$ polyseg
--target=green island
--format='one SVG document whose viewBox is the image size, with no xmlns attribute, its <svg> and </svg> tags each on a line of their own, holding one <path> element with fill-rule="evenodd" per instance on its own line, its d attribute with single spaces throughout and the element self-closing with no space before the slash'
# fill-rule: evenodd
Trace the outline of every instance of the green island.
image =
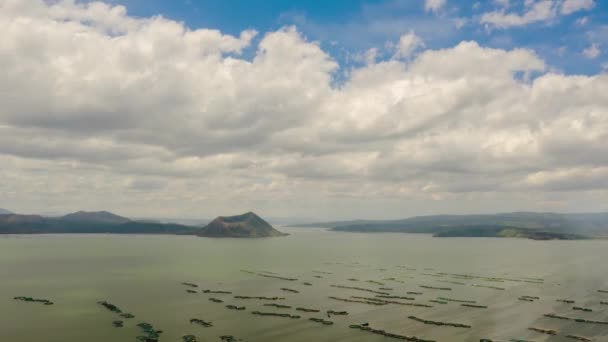
<svg viewBox="0 0 608 342">
<path fill-rule="evenodd" d="M 287 234 L 279 232 L 268 223 L 253 212 L 249 212 L 241 215 L 231 216 L 222 216 L 218 217 L 200 230 L 196 232 L 196 236 L 211 237 L 223 237 L 246 238 L 256 238 L 267 237 L 286 236 Z"/>
</svg>

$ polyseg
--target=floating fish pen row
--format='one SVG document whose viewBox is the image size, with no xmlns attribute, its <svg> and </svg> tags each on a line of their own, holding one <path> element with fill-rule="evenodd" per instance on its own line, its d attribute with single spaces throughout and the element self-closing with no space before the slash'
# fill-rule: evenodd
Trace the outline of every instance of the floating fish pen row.
<svg viewBox="0 0 608 342">
<path fill-rule="evenodd" d="M 428 320 L 416 317 L 417 316 L 408 316 L 408 318 L 425 324 L 432 325 L 443 326 L 447 326 L 461 328 L 471 328 L 471 326 L 469 325 L 458 323 L 452 323 L 437 321 Z"/>
<path fill-rule="evenodd" d="M 555 301 L 560 302 L 571 304 L 575 303 L 575 301 L 573 300 L 562 299 L 558 299 Z"/>
<path fill-rule="evenodd" d="M 332 315 L 336 315 L 341 316 L 348 315 L 348 312 L 346 311 L 341 311 L 329 310 L 328 309 L 327 314 L 331 316 Z"/>
<path fill-rule="evenodd" d="M 540 297 L 536 296 L 531 296 L 523 295 L 525 296 L 520 296 L 522 297 L 534 300 L 540 300 Z"/>
<path fill-rule="evenodd" d="M 399 265 L 394 267 L 398 268 L 403 269 L 411 271 L 415 271 L 417 270 L 416 268 L 405 266 Z"/>
<path fill-rule="evenodd" d="M 545 314 L 544 316 L 546 317 L 564 320 L 569 320 L 580 323 L 597 324 L 604 325 L 608 325 L 608 321 L 603 321 L 591 320 L 579 318 L 572 318 L 564 316 L 562 316 L 550 313 L 551 314 Z"/>
<path fill-rule="evenodd" d="M 101 301 L 97 303 L 112 312 L 115 313 L 119 314 L 120 317 L 128 319 L 134 318 L 135 316 L 129 313 L 123 313 L 121 309 L 117 306 L 113 304 L 106 301 Z M 124 321 L 120 320 L 114 320 L 116 321 L 112 321 L 112 326 L 116 328 L 120 328 L 124 327 Z"/>
<path fill-rule="evenodd" d="M 314 270 L 311 272 L 315 273 L 324 274 L 329 274 L 327 275 L 333 274 L 333 273 L 325 271 Z"/>
<path fill-rule="evenodd" d="M 576 306 L 572 307 L 573 310 L 588 312 L 592 312 L 593 310 L 589 308 L 580 307 Z"/>
<path fill-rule="evenodd" d="M 542 278 L 526 277 L 519 277 L 523 280 L 527 280 L 540 282 L 544 282 L 544 279 Z"/>
<path fill-rule="evenodd" d="M 298 319 L 302 317 L 298 315 L 293 315 L 285 313 L 264 312 L 256 311 L 252 311 L 252 314 L 256 315 L 265 316 L 283 317 L 287 318 L 296 319 Z"/>
<path fill-rule="evenodd" d="M 459 305 L 462 305 L 460 306 L 466 307 L 477 308 L 484 309 L 488 308 L 487 306 L 483 305 L 470 304 L 466 303 L 463 303 Z"/>
<path fill-rule="evenodd" d="M 214 325 L 210 322 L 204 321 L 204 320 L 193 318 L 194 319 L 190 319 L 190 323 L 200 325 L 204 327 L 211 327 Z"/>
<path fill-rule="evenodd" d="M 471 286 L 475 287 L 484 288 L 492 289 L 497 290 L 502 290 L 502 291 L 506 290 L 505 288 L 501 287 L 485 285 L 477 284 L 472 284 Z"/>
<path fill-rule="evenodd" d="M 137 336 L 136 339 L 141 342 L 157 342 L 160 335 L 164 331 L 155 329 L 153 325 L 149 323 L 141 322 L 143 323 L 138 323 L 137 325 L 142 331 L 143 335 Z"/>
<path fill-rule="evenodd" d="M 351 328 L 369 332 L 375 334 L 381 335 L 386 337 L 415 342 L 434 342 L 436 341 L 422 339 L 412 336 L 408 336 L 387 332 L 383 330 L 370 328 L 367 324 L 363 324 L 359 325 L 355 324 L 348 326 Z"/>
<path fill-rule="evenodd" d="M 518 297 L 518 300 L 523 301 L 533 302 L 540 299 L 539 297 L 525 296 L 522 296 Z"/>
<path fill-rule="evenodd" d="M 198 342 L 198 339 L 193 335 L 183 335 L 182 338 L 183 342 Z"/>
<path fill-rule="evenodd" d="M 370 301 L 385 304 L 390 304 L 405 305 L 409 306 L 428 307 L 432 307 L 432 306 L 424 304 L 414 303 L 407 303 L 395 301 L 387 300 L 376 298 L 365 297 L 355 296 L 351 296 L 351 298 L 358 299 L 366 301 Z"/>
<path fill-rule="evenodd" d="M 446 280 L 437 280 L 437 282 L 447 283 L 451 284 L 460 285 L 468 285 L 466 284 L 461 282 Z"/>
<path fill-rule="evenodd" d="M 391 281 L 403 284 L 405 284 L 405 281 L 399 280 L 393 277 L 389 278 L 386 278 L 382 280 L 389 281 Z"/>
<path fill-rule="evenodd" d="M 212 298 L 209 298 L 210 301 L 218 303 L 223 303 L 223 300 L 216 298 L 210 297 Z"/>
<path fill-rule="evenodd" d="M 298 291 L 293 289 L 287 288 L 281 288 L 282 292 L 283 291 L 294 293 L 301 293 Z"/>
<path fill-rule="evenodd" d="M 427 289 L 440 290 L 449 291 L 453 290 L 451 288 L 447 287 L 439 287 L 424 285 L 420 285 L 420 287 Z"/>
<path fill-rule="evenodd" d="M 364 300 L 359 300 L 343 298 L 331 296 L 327 298 L 339 301 L 355 303 L 359 303 L 373 305 L 384 305 L 387 304 L 383 302 Z"/>
<path fill-rule="evenodd" d="M 455 302 L 462 303 L 476 303 L 476 301 L 474 300 L 469 300 L 457 299 L 445 297 L 438 297 L 437 299 L 445 301 Z"/>
<path fill-rule="evenodd" d="M 335 324 L 331 321 L 326 320 L 322 318 L 317 318 L 311 317 L 313 318 L 309 318 L 309 320 L 315 322 L 320 323 L 324 325 L 331 325 Z"/>
<path fill-rule="evenodd" d="M 202 293 L 209 294 L 232 294 L 232 292 L 230 291 L 217 290 L 213 290 L 205 289 L 207 290 L 203 290 Z"/>
<path fill-rule="evenodd" d="M 567 335 L 564 337 L 580 341 L 590 342 L 593 340 L 589 338 L 576 335 Z"/>
<path fill-rule="evenodd" d="M 236 295 L 238 296 L 234 296 L 234 298 L 239 299 L 249 299 L 266 300 L 283 300 L 286 298 L 282 297 L 274 297 L 256 296 L 246 296 Z"/>
<path fill-rule="evenodd" d="M 386 302 L 386 300 L 374 297 L 356 296 L 350 296 L 350 298 L 361 300 L 377 302 L 384 303 Z"/>
<path fill-rule="evenodd" d="M 454 278 L 463 279 L 468 279 L 470 280 L 475 279 L 487 281 L 492 282 L 504 282 L 508 281 L 513 282 L 523 282 L 537 284 L 543 284 L 545 280 L 538 278 L 526 278 L 516 279 L 512 278 L 492 277 L 476 276 L 464 274 L 460 274 L 446 273 L 441 272 L 437 274 L 446 275 Z"/>
<path fill-rule="evenodd" d="M 181 284 L 185 286 L 191 287 L 193 288 L 197 288 L 198 286 L 197 284 L 186 282 L 182 282 Z"/>
<path fill-rule="evenodd" d="M 22 301 L 27 302 L 41 303 L 44 305 L 52 305 L 55 303 L 47 299 L 38 299 L 30 297 L 20 296 L 17 297 L 14 297 L 14 300 Z"/>
<path fill-rule="evenodd" d="M 394 299 L 411 300 L 415 300 L 415 298 L 411 297 L 400 296 L 396 295 L 376 295 L 375 297 L 379 298 L 390 299 Z"/>
<path fill-rule="evenodd" d="M 242 306 L 230 305 L 226 305 L 226 307 L 227 309 L 241 311 L 246 309 L 246 307 Z"/>
<path fill-rule="evenodd" d="M 123 312 L 119 307 L 109 302 L 105 301 L 98 301 L 100 302 L 96 302 L 100 305 L 112 312 L 120 314 Z"/>
<path fill-rule="evenodd" d="M 297 278 L 293 278 L 276 275 L 269 274 L 258 272 L 249 271 L 245 270 L 242 270 L 242 272 L 254 275 L 256 275 L 264 277 L 277 279 L 289 281 L 294 281 L 298 280 Z"/>
<path fill-rule="evenodd" d="M 262 305 L 265 306 L 279 308 L 288 309 L 292 308 L 292 306 L 279 304 L 275 303 L 266 303 Z"/>
<path fill-rule="evenodd" d="M 300 307 L 298 307 L 297 306 L 296 311 L 309 312 L 319 312 L 322 310 L 316 309 L 312 309 Z"/>
<path fill-rule="evenodd" d="M 379 291 L 378 291 L 371 289 L 359 287 L 355 287 L 340 285 L 336 285 L 332 284 L 331 287 L 339 288 L 343 289 L 347 289 L 363 291 L 378 294 L 385 295 L 389 295 L 390 293 Z"/>
<path fill-rule="evenodd" d="M 435 277 L 439 278 L 444 277 L 444 274 L 438 273 L 419 273 L 422 275 Z"/>
<path fill-rule="evenodd" d="M 545 329 L 533 327 L 530 327 L 529 330 L 534 331 L 540 333 L 551 335 L 557 335 L 558 333 L 557 331 L 549 329 Z"/>
<path fill-rule="evenodd" d="M 375 280 L 366 280 L 366 282 L 371 283 L 382 286 L 386 284 L 383 283 Z"/>
</svg>

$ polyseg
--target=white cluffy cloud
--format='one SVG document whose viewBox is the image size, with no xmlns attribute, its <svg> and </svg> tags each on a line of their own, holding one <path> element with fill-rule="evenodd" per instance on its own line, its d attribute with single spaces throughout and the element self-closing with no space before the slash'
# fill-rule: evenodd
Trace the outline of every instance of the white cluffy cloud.
<svg viewBox="0 0 608 342">
<path fill-rule="evenodd" d="M 592 45 L 585 49 L 582 52 L 584 56 L 590 59 L 594 59 L 598 57 L 599 56 L 601 52 L 598 44 L 594 43 Z"/>
<path fill-rule="evenodd" d="M 595 4 L 594 0 L 565 0 L 562 4 L 561 9 L 561 13 L 565 15 L 566 15 L 579 11 L 584 10 L 588 10 L 592 9 L 595 5 Z"/>
<path fill-rule="evenodd" d="M 444 8 L 447 2 L 447 0 L 425 0 L 425 10 L 429 12 L 437 12 Z"/>
<path fill-rule="evenodd" d="M 204 217 L 253 209 L 272 216 L 355 217 L 405 216 L 433 211 L 468 212 L 524 209 L 552 210 L 545 203 L 568 203 L 567 209 L 606 209 L 608 185 L 600 180 L 608 167 L 608 74 L 569 76 L 555 73 L 532 50 L 518 49 L 507 50 L 483 47 L 471 40 L 443 49 L 428 49 L 412 56 L 413 49 L 421 43 L 412 32 L 399 42 L 398 52 L 411 58 L 370 63 L 348 71 L 348 77 L 337 82 L 335 76 L 345 70 L 317 43 L 306 40 L 294 26 L 263 33 L 254 44 L 255 31 L 248 30 L 233 36 L 210 28 L 190 29 L 178 22 L 161 17 L 137 18 L 129 15 L 125 8 L 96 2 L 0 0 L 0 64 L 3 70 L 0 87 L 0 207 L 26 212 L 105 208 L 127 215 L 187 216 Z M 523 82 L 520 74 L 536 76 Z"/>
<path fill-rule="evenodd" d="M 424 41 L 412 31 L 401 36 L 398 43 L 395 46 L 395 51 L 394 58 L 409 58 L 413 53 L 413 52 L 419 48 L 424 47 Z"/>
<path fill-rule="evenodd" d="M 547 0 L 524 0 L 524 11 L 520 13 L 505 11 L 509 4 L 509 1 L 499 1 L 501 9 L 496 10 L 482 14 L 480 22 L 494 28 L 505 28 L 526 26 L 533 23 L 546 22 L 556 19 L 561 15 L 569 15 L 575 12 L 592 9 L 595 5 L 594 0 L 567 0 L 563 1 Z"/>
</svg>

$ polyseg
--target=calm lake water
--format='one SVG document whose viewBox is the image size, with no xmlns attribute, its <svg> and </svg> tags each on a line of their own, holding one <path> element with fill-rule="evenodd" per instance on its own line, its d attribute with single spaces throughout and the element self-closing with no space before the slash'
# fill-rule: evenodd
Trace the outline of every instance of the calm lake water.
<svg viewBox="0 0 608 342">
<path fill-rule="evenodd" d="M 319 229 L 283 229 L 292 235 L 286 237 L 254 240 L 216 239 L 181 236 L 54 235 L 0 237 L 0 341 L 22 342 L 135 341 L 140 332 L 135 323 L 147 322 L 164 331 L 159 341 L 181 341 L 181 335 L 194 334 L 202 341 L 220 341 L 219 335 L 233 335 L 246 341 L 392 341 L 385 337 L 349 328 L 350 324 L 368 323 L 375 329 L 437 341 L 478 341 L 482 338 L 504 341 L 519 339 L 538 341 L 574 341 L 564 337 L 569 334 L 592 338 L 596 341 L 608 341 L 608 326 L 543 317 L 548 313 L 608 322 L 608 294 L 597 290 L 608 290 L 608 241 L 537 241 L 514 239 L 470 238 L 441 239 L 424 235 L 335 233 Z M 383 305 L 343 302 L 328 298 L 374 297 L 375 293 L 334 287 L 330 285 L 358 287 L 416 298 L 414 303 L 431 304 L 431 308 L 391 304 Z M 233 299 L 233 295 L 285 297 L 279 304 L 321 309 L 323 313 L 309 313 L 263 306 L 269 300 Z M 96 303 L 106 299 L 137 318 L 125 321 L 125 328 L 114 328 L 111 322 L 120 318 Z M 427 325 L 407 318 L 411 315 L 430 320 L 468 324 L 472 329 Z M 350 315 L 331 317 L 335 325 L 327 326 L 309 321 L 309 317 L 327 318 L 325 310 L 346 310 Z M 226 290 L 234 294 L 189 294 L 182 282 L 197 283 L 201 289 Z M 457 301 L 444 304 L 428 302 L 439 297 L 474 301 L 489 308 L 462 307 Z M 12 300 L 15 295 L 51 299 L 56 304 L 49 306 Z M 301 319 L 255 316 L 253 310 L 299 314 Z M 510 279 L 501 281 L 445 275 L 440 273 L 462 274 Z M 252 271 L 298 279 L 291 281 L 250 274 L 241 270 Z M 213 322 L 213 328 L 190 324 L 191 317 Z M 559 335 L 553 336 L 531 331 L 530 327 L 557 330 Z M 227 310 L 225 304 L 246 305 L 246 311 Z M 572 310 L 573 306 L 592 308 L 592 312 Z M 530 302 L 517 299 L 521 296 L 540 297 Z M 224 303 L 210 302 L 209 297 L 222 298 Z M 452 290 L 429 289 L 420 286 L 444 287 Z M 576 300 L 575 304 L 562 303 L 558 299 Z M 285 292 L 281 288 L 295 289 L 301 293 Z M 422 295 L 407 295 L 418 291 Z"/>
</svg>

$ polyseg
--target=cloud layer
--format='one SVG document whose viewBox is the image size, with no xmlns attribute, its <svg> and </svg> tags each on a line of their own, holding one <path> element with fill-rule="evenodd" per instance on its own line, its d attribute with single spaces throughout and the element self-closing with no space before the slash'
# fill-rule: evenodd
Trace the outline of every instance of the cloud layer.
<svg viewBox="0 0 608 342">
<path fill-rule="evenodd" d="M 0 46 L 0 169 L 2 206 L 24 211 L 45 207 L 50 211 L 104 207 L 135 215 L 202 217 L 256 208 L 278 216 L 406 216 L 423 211 L 497 211 L 516 209 L 569 209 L 582 210 L 579 200 L 606 199 L 608 182 L 608 75 L 583 76 L 555 74 L 533 51 L 522 49 L 503 50 L 484 47 L 473 41 L 464 41 L 452 47 L 413 53 L 423 42 L 413 33 L 404 36 L 396 47 L 398 58 L 345 70 L 328 53 L 291 26 L 261 34 L 248 29 L 235 36 L 210 29 L 191 30 L 180 23 L 160 17 L 134 18 L 123 7 L 91 3 L 0 0 L 0 26 L 4 28 Z M 565 1 L 561 11 L 577 11 L 576 3 Z M 348 71 L 346 80 L 336 80 L 337 73 Z"/>
</svg>

